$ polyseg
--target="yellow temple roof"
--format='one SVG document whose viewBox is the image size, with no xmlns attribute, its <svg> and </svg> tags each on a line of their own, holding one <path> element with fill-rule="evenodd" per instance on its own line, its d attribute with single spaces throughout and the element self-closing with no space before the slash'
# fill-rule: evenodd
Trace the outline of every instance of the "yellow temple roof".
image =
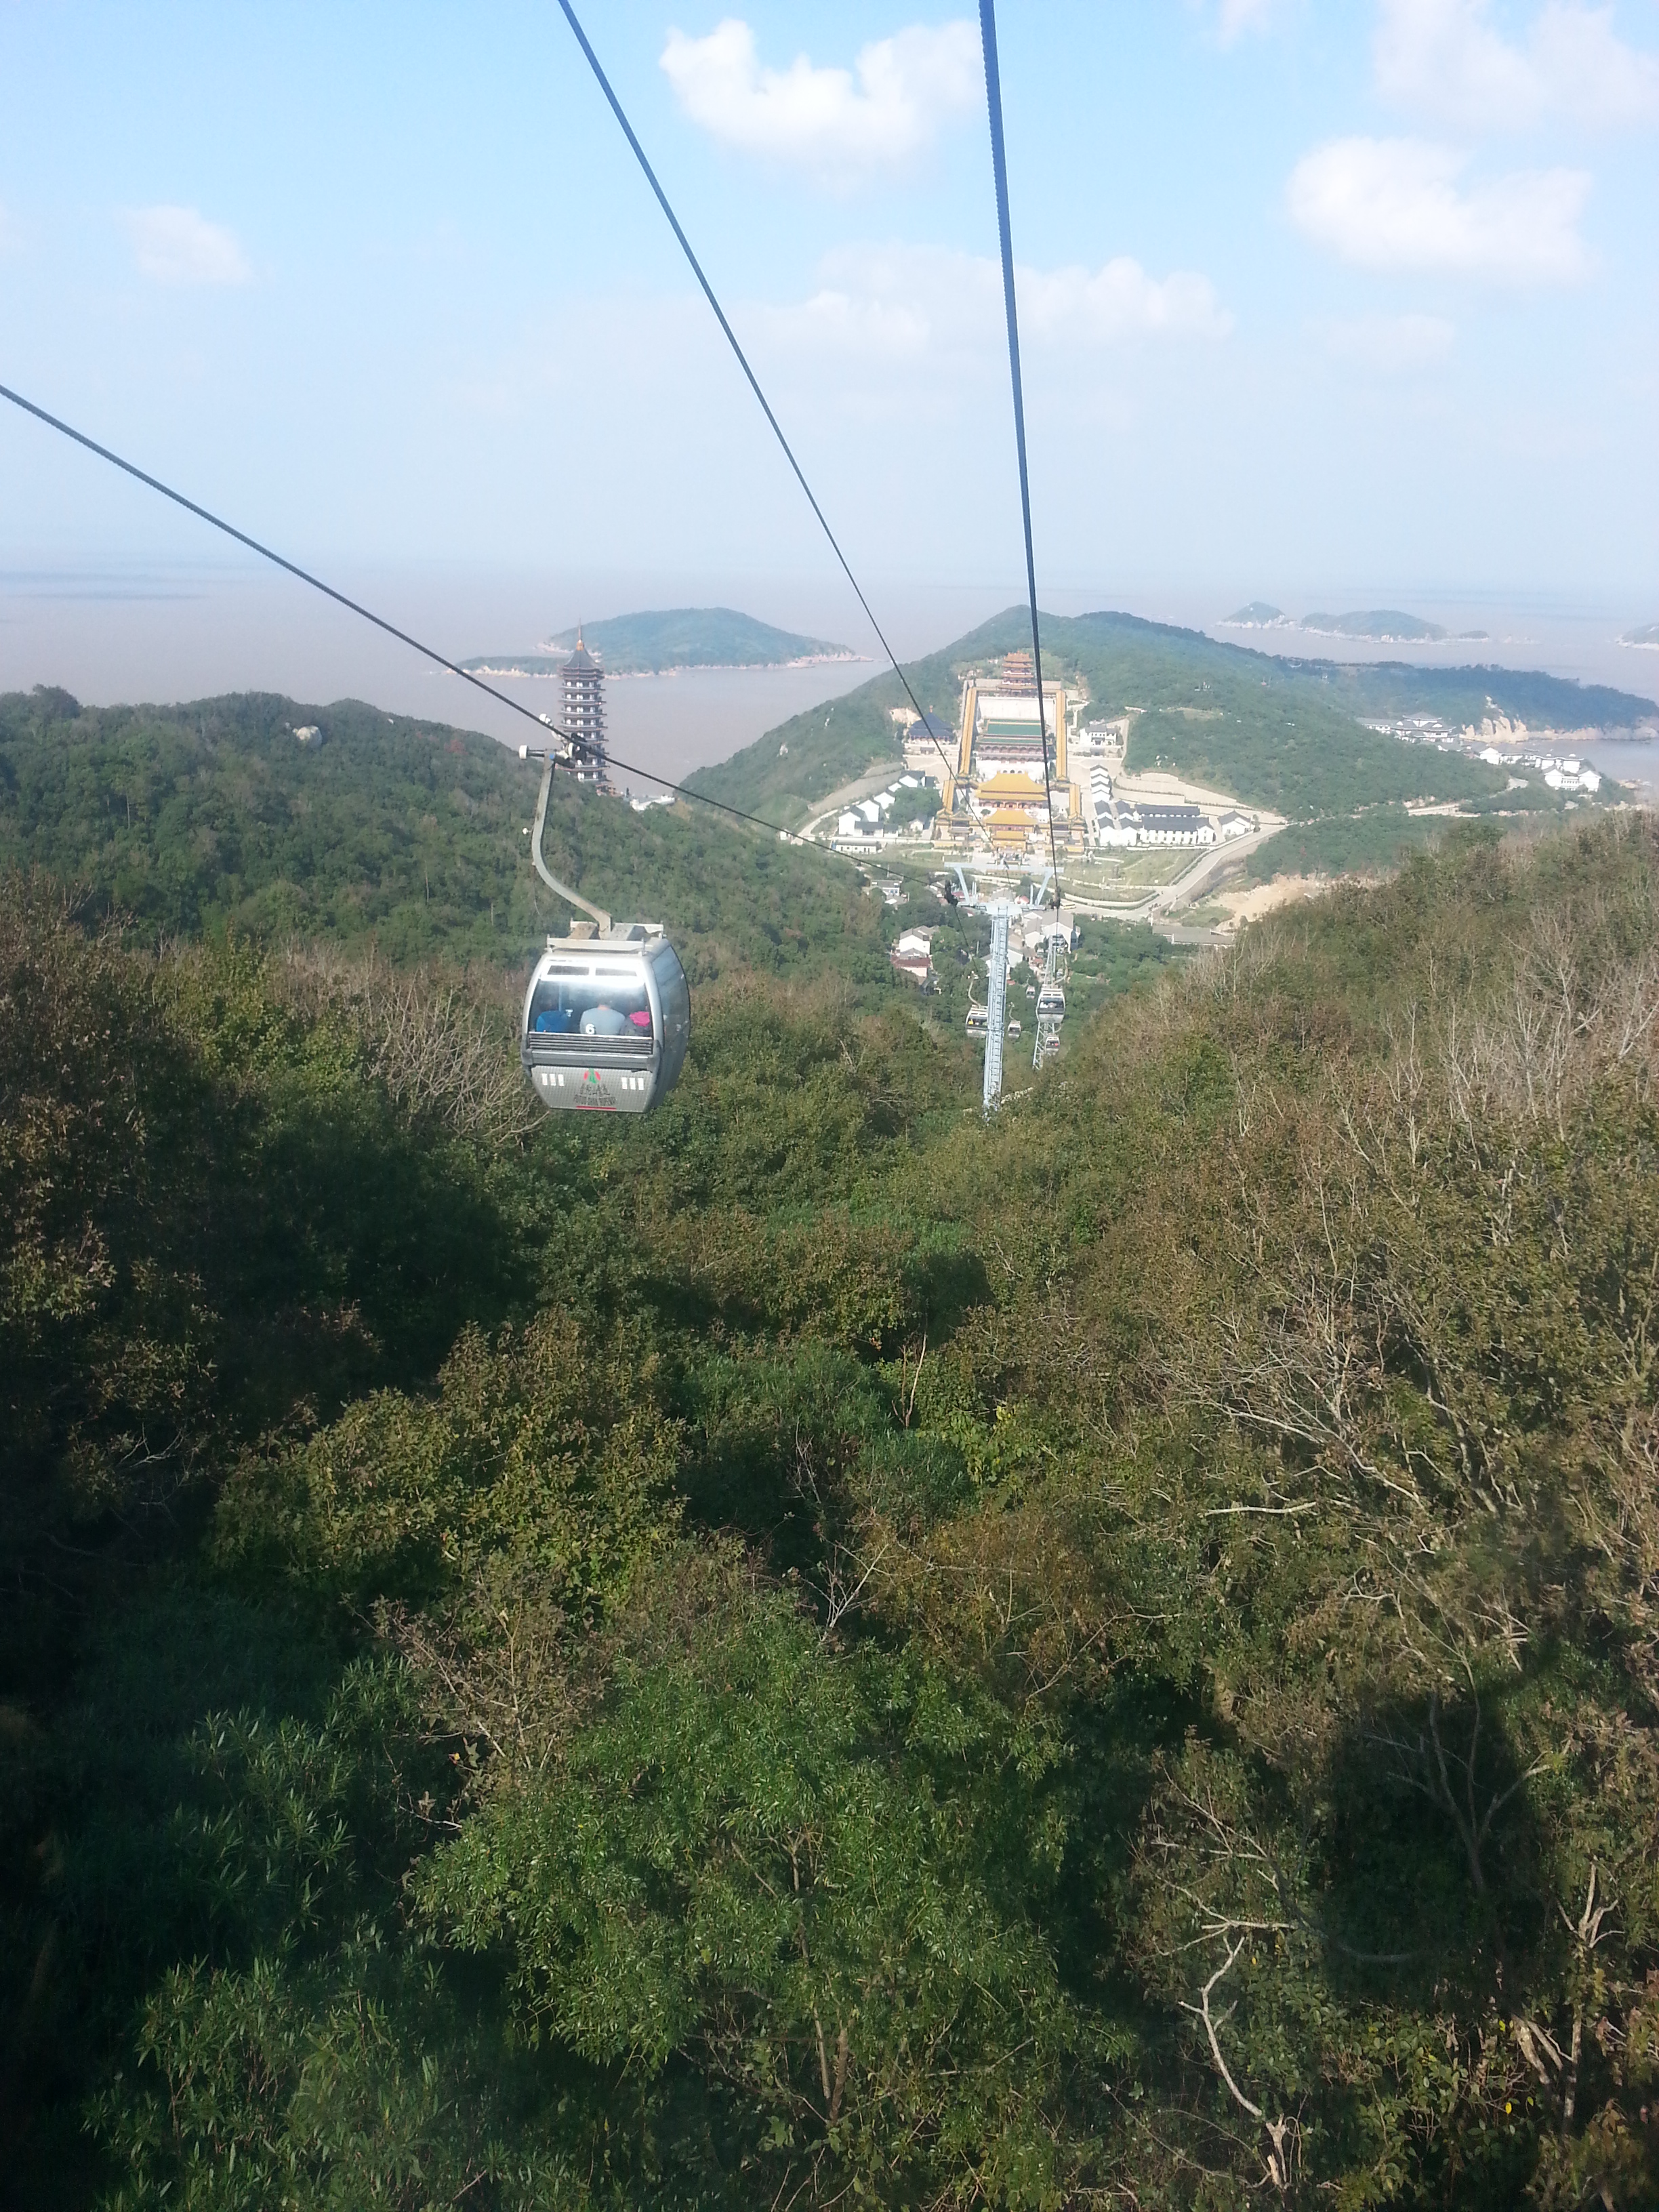
<svg viewBox="0 0 1659 2212">
<path fill-rule="evenodd" d="M 977 794 L 982 801 L 996 804 L 1043 804 L 1046 795 L 1044 787 L 1041 782 L 1014 772 L 1004 772 L 983 780 L 977 785 Z"/>
</svg>

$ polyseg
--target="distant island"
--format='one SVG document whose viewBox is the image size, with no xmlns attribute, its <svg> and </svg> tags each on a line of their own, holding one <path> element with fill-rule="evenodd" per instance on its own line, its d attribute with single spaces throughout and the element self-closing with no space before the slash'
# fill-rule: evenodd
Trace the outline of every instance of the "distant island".
<svg viewBox="0 0 1659 2212">
<path fill-rule="evenodd" d="M 1221 627 L 1249 629 L 1297 629 L 1311 634 L 1382 643 L 1485 642 L 1489 634 L 1477 629 L 1449 635 L 1443 627 L 1397 610 L 1370 610 L 1337 614 L 1313 611 L 1297 621 L 1267 602 L 1253 602 L 1223 621 Z"/>
<path fill-rule="evenodd" d="M 1659 621 L 1632 629 L 1622 635 L 1618 641 L 1624 645 L 1653 649 L 1659 648 Z"/>
<path fill-rule="evenodd" d="M 1337 614 L 1320 612 L 1305 616 L 1299 627 L 1310 633 L 1380 642 L 1439 642 L 1448 636 L 1444 628 L 1397 610 L 1374 610 Z"/>
<path fill-rule="evenodd" d="M 1254 601 L 1224 620 L 1221 626 L 1249 629 L 1294 628 L 1298 626 L 1294 619 L 1268 603 Z"/>
<path fill-rule="evenodd" d="M 729 608 L 707 608 L 642 611 L 582 624 L 581 639 L 611 676 L 657 674 L 694 669 L 744 669 L 799 665 L 862 659 L 845 645 L 789 632 Z M 548 678 L 557 674 L 578 636 L 574 628 L 540 642 L 532 653 L 486 654 L 461 664 L 470 673 Z"/>
</svg>

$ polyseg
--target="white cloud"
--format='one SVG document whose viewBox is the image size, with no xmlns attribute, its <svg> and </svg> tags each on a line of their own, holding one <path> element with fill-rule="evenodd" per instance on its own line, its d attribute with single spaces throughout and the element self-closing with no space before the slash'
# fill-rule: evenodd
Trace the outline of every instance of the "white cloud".
<svg viewBox="0 0 1659 2212">
<path fill-rule="evenodd" d="M 1442 318 L 1414 312 L 1395 316 L 1370 315 L 1329 323 L 1322 331 L 1326 349 L 1333 358 L 1386 375 L 1410 374 L 1437 366 L 1449 356 L 1456 337 L 1454 324 Z"/>
<path fill-rule="evenodd" d="M 932 279 L 939 272 L 916 268 L 914 256 L 902 252 L 869 255 L 846 249 L 826 257 L 820 267 L 821 288 L 799 304 L 760 310 L 768 331 L 776 341 L 793 345 L 804 339 L 829 353 L 891 362 L 918 362 L 937 349 L 943 306 L 946 325 L 957 322 L 950 300 Z M 969 256 L 950 256 L 960 281 L 971 285 L 977 272 Z"/>
<path fill-rule="evenodd" d="M 1374 51 L 1377 82 L 1384 95 L 1470 128 L 1519 127 L 1559 113 L 1590 126 L 1636 126 L 1659 121 L 1659 57 L 1631 48 L 1615 34 L 1613 6 L 1589 7 L 1567 0 L 1547 0 L 1533 21 L 1523 45 L 1510 42 L 1492 22 L 1490 0 L 1382 0 Z"/>
<path fill-rule="evenodd" d="M 247 282 L 252 272 L 238 240 L 228 228 L 206 220 L 194 209 L 171 204 L 121 211 L 119 220 L 130 237 L 138 272 L 154 281 L 174 286 L 240 284 Z"/>
<path fill-rule="evenodd" d="M 1246 33 L 1265 31 L 1275 9 L 1276 0 L 1220 0 L 1216 33 L 1222 46 L 1231 46 Z"/>
<path fill-rule="evenodd" d="M 820 264 L 820 289 L 798 306 L 763 311 L 768 330 L 777 341 L 896 363 L 1002 362 L 1006 341 L 1000 264 L 990 258 L 933 247 L 841 248 Z M 1188 271 L 1155 279 L 1130 257 L 1118 257 L 1094 272 L 1080 267 L 1016 270 L 1022 342 L 1035 351 L 1048 348 L 1079 350 L 1109 348 L 1136 340 L 1217 340 L 1231 331 L 1234 318 L 1219 305 L 1209 278 Z"/>
<path fill-rule="evenodd" d="M 762 66 L 750 25 L 728 17 L 704 39 L 671 30 L 660 62 L 686 114 L 725 143 L 805 167 L 827 181 L 845 185 L 873 171 L 902 166 L 932 143 L 942 121 L 977 106 L 985 98 L 981 53 L 977 27 L 964 19 L 934 27 L 916 26 L 863 47 L 852 70 L 816 66 L 803 53 L 785 70 Z"/>
<path fill-rule="evenodd" d="M 1458 275 L 1524 286 L 1573 282 L 1588 273 L 1591 258 L 1577 228 L 1591 186 L 1586 173 L 1565 169 L 1513 173 L 1464 191 L 1458 185 L 1469 157 L 1454 149 L 1413 140 L 1352 138 L 1334 141 L 1304 157 L 1290 177 L 1286 199 L 1291 219 L 1309 238 L 1361 268 Z"/>
<path fill-rule="evenodd" d="M 1021 328 L 1039 337 L 1106 345 L 1136 337 L 1220 338 L 1231 331 L 1234 318 L 1219 306 L 1209 278 L 1198 274 L 1177 271 L 1161 280 L 1150 277 L 1136 260 L 1121 255 L 1094 272 L 1071 266 L 1051 272 L 1024 271 L 1018 286 Z"/>
<path fill-rule="evenodd" d="M 1613 31 L 1613 8 L 1593 9 L 1553 4 L 1544 8 L 1534 30 L 1533 46 L 1541 79 L 1562 109 L 1582 122 L 1632 126 L 1659 123 L 1659 56 L 1633 50 L 1620 40 Z"/>
<path fill-rule="evenodd" d="M 1488 22 L 1486 0 L 1382 0 L 1373 53 L 1378 87 L 1386 96 L 1411 105 L 1425 106 L 1459 122 L 1529 121 L 1538 110 L 1536 76 L 1527 57 L 1509 45 Z"/>
</svg>

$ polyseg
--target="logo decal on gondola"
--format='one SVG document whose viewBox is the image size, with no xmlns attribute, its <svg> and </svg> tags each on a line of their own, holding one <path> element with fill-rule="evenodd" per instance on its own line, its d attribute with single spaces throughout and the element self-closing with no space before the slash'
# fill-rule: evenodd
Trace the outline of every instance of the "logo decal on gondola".
<svg viewBox="0 0 1659 2212">
<path fill-rule="evenodd" d="M 614 1104 L 606 1093 L 600 1070 L 589 1068 L 584 1071 L 578 1090 L 575 1103 L 579 1109 L 609 1110 L 616 1110 Z"/>
</svg>

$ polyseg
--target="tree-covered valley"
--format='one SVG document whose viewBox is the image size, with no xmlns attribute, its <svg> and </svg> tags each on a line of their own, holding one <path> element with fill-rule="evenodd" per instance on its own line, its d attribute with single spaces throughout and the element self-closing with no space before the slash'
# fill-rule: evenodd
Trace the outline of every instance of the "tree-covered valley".
<svg viewBox="0 0 1659 2212">
<path fill-rule="evenodd" d="M 121 2208 L 1037 2206 L 1640 2207 L 1659 2198 L 1659 1506 L 1654 1334 L 1659 1285 L 1659 838 L 1628 812 L 1519 843 L 1479 823 L 1375 889 L 1339 888 L 1183 966 L 1100 951 L 1097 1000 L 1068 1021 L 1065 1057 L 984 1123 L 971 1049 L 888 969 L 891 916 L 827 858 L 673 811 L 559 793 L 549 858 L 676 931 L 696 987 L 691 1060 L 668 1103 L 637 1123 L 537 1116 L 516 1066 L 514 994 L 550 913 L 531 903 L 528 770 L 485 740 L 340 708 L 301 748 L 286 701 L 89 713 L 43 693 L 0 702 L 0 1369 L 5 1395 L 0 1633 L 0 2189 L 18 2204 Z"/>
</svg>

